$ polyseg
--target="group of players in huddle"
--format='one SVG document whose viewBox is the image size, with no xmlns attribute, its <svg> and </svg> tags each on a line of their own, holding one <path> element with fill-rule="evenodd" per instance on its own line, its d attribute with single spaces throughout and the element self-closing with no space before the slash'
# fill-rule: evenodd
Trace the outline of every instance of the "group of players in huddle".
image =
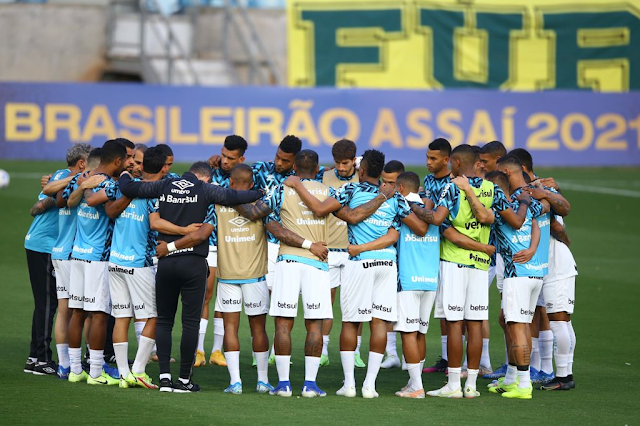
<svg viewBox="0 0 640 426">
<path fill-rule="evenodd" d="M 337 286 L 341 311 L 340 356 L 345 380 L 336 395 L 356 397 L 355 367 L 368 368 L 360 393 L 365 399 L 378 397 L 375 385 L 380 368 L 404 367 L 410 379 L 395 395 L 408 398 L 476 398 L 478 375 L 493 379 L 488 391 L 509 398 L 532 399 L 533 381 L 546 390 L 568 390 L 574 387 L 572 368 L 576 340 L 570 318 L 574 308 L 576 269 L 562 219 L 571 207 L 552 178 L 540 179 L 534 173 L 531 155 L 522 148 L 508 152 L 498 140 L 479 148 L 461 144 L 453 149 L 442 137 L 428 145 L 427 164 L 430 174 L 422 180 L 396 160 L 385 163 L 384 153 L 370 149 L 357 158 L 355 142 L 344 139 L 333 144 L 333 168 L 320 167 L 317 152 L 303 148 L 299 138 L 287 135 L 278 148 L 274 161 L 244 165 L 247 142 L 238 135 L 227 136 L 220 154 L 195 164 L 182 177 L 170 172 L 174 155 L 166 144 L 148 148 L 123 139 L 107 141 L 100 149 L 77 143 L 67 152 L 68 167 L 44 178 L 42 193 L 30 212 L 35 218 L 24 241 L 35 302 L 30 355 L 23 371 L 97 385 L 137 386 L 171 392 L 196 392 L 200 387 L 191 381 L 192 369 L 206 364 L 203 344 L 209 317 L 209 303 L 215 293 L 214 344 L 209 363 L 227 366 L 231 382 L 225 393 L 241 394 L 238 330 L 242 306 L 250 321 L 254 365 L 258 373 L 257 392 L 290 397 L 291 332 L 301 296 L 306 329 L 304 397 L 326 396 L 316 383 L 319 367 L 329 365 L 328 348 Z M 506 363 L 493 372 L 488 353 L 489 288 L 495 276 L 502 298 L 500 316 L 506 343 Z M 164 261 L 164 279 L 156 278 L 163 268 L 163 259 L 201 259 L 207 257 L 208 281 L 182 287 L 165 284 L 169 262 Z M 173 382 L 169 366 L 170 336 L 180 291 L 183 299 L 183 329 L 179 379 Z M 434 367 L 424 368 L 425 340 L 432 311 L 441 320 L 442 356 Z M 177 206 L 193 212 L 204 202 L 195 189 L 212 184 L 229 192 L 212 196 L 203 218 L 190 223 L 166 213 Z M 447 383 L 440 389 L 424 392 L 422 372 L 447 372 Z M 109 320 L 114 321 L 112 339 L 117 370 L 105 363 L 104 350 Z M 370 323 L 370 351 L 366 366 L 359 353 L 363 323 Z M 139 347 L 131 366 L 128 357 L 128 330 L 133 317 Z M 148 361 L 160 356 L 161 375 L 157 386 L 144 370 Z M 276 331 L 271 352 L 265 327 L 267 314 L 274 318 Z M 55 331 L 58 365 L 51 360 L 51 324 L 56 308 Z M 276 364 L 278 384 L 272 387 L 268 378 L 268 364 Z M 82 343 L 83 330 L 89 354 L 88 372 L 83 368 Z M 168 330 L 168 339 L 159 338 L 156 356 L 156 326 Z M 402 339 L 402 364 L 396 352 L 396 332 Z M 556 371 L 553 375 L 552 354 L 555 346 Z M 197 249 L 208 242 L 208 254 Z M 466 359 L 462 362 L 466 336 Z"/>
</svg>

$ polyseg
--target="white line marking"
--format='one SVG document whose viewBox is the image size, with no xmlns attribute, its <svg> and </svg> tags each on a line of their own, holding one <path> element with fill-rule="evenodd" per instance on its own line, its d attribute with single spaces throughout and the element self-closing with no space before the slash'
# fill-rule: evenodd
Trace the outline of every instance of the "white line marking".
<svg viewBox="0 0 640 426">
<path fill-rule="evenodd" d="M 47 175 L 48 173 L 26 172 L 11 172 L 13 173 L 9 173 L 11 179 L 36 179 L 37 177 L 38 181 L 43 175 Z"/>
<path fill-rule="evenodd" d="M 635 198 L 640 198 L 640 192 L 636 191 L 621 189 L 609 188 L 569 183 L 563 182 L 565 183 L 557 182 L 562 191 L 562 189 L 572 190 L 582 192 L 593 193 L 626 197 Z"/>
</svg>

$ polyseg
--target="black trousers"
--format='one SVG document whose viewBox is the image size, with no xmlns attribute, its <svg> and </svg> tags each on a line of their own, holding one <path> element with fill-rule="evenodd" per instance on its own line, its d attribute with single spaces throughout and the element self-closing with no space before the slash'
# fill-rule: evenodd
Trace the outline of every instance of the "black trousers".
<svg viewBox="0 0 640 426">
<path fill-rule="evenodd" d="M 34 309 L 32 319 L 32 330 L 29 356 L 35 358 L 40 362 L 48 362 L 52 360 L 52 353 L 51 346 L 53 327 L 53 321 L 57 307 L 57 301 L 56 282 L 54 274 L 54 270 L 51 259 L 51 254 L 32 251 L 26 248 L 27 262 L 34 301 Z"/>
<path fill-rule="evenodd" d="M 175 257 L 168 257 L 160 259 L 156 277 L 156 292 L 157 314 L 156 336 L 157 352 L 159 360 L 160 373 L 170 373 L 170 358 L 172 342 L 172 331 L 177 310 L 178 298 L 182 296 L 182 334 L 180 352 L 180 378 L 190 379 L 197 347 L 200 320 L 204 302 L 208 269 L 207 261 L 204 257 L 192 255 L 182 255 Z"/>
</svg>

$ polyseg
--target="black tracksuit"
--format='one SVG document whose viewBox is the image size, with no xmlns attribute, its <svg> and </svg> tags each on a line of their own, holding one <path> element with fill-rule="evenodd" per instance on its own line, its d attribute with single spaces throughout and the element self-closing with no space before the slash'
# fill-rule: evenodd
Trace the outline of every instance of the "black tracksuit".
<svg viewBox="0 0 640 426">
<path fill-rule="evenodd" d="M 156 279 L 156 298 L 158 314 L 156 332 L 156 339 L 161 373 L 170 373 L 171 335 L 177 309 L 178 297 L 182 295 L 182 319 L 183 329 L 181 344 L 180 377 L 186 379 L 190 378 L 197 345 L 200 319 L 203 307 L 208 269 L 206 258 L 208 254 L 208 240 L 191 249 L 177 251 L 159 261 Z M 253 202 L 263 195 L 260 190 L 238 191 L 202 182 L 194 174 L 187 172 L 181 178 L 167 179 L 156 182 L 133 182 L 128 175 L 124 175 L 119 179 L 120 192 L 130 198 L 158 198 L 160 217 L 177 225 L 185 227 L 193 223 L 203 223 L 210 203 L 231 206 Z M 171 242 L 183 237 L 159 233 L 158 240 Z"/>
</svg>

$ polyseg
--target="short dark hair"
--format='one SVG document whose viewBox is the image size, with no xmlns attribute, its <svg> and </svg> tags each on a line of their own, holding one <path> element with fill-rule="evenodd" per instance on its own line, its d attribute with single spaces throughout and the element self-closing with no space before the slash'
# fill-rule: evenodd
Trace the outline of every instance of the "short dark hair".
<svg viewBox="0 0 640 426">
<path fill-rule="evenodd" d="M 385 162 L 385 155 L 380 151 L 374 149 L 370 149 L 365 151 L 362 158 L 362 162 L 366 163 L 366 170 L 369 177 L 378 179 L 380 176 L 383 170 Z"/>
<path fill-rule="evenodd" d="M 296 154 L 300 152 L 302 144 L 302 141 L 297 137 L 293 135 L 286 135 L 280 143 L 279 147 L 283 152 L 291 154 Z"/>
<path fill-rule="evenodd" d="M 174 156 L 173 152 L 170 146 L 166 144 L 158 144 L 157 146 L 167 157 L 171 156 L 172 157 Z"/>
<path fill-rule="evenodd" d="M 505 165 L 511 168 L 511 169 L 515 169 L 522 170 L 522 164 L 519 159 L 515 156 L 511 154 L 507 155 L 498 159 L 497 164 L 501 165 Z"/>
<path fill-rule="evenodd" d="M 463 144 L 458 146 L 451 151 L 451 157 L 455 156 L 461 159 L 463 163 L 468 166 L 472 166 L 475 162 L 476 157 L 476 153 L 470 145 L 466 144 Z"/>
<path fill-rule="evenodd" d="M 103 144 L 100 156 L 100 160 L 101 164 L 109 164 L 113 162 L 118 158 L 122 159 L 126 158 L 127 152 L 124 144 L 116 140 L 108 140 Z"/>
<path fill-rule="evenodd" d="M 147 149 L 144 155 L 143 162 L 143 168 L 144 172 L 152 174 L 156 174 L 160 172 L 164 166 L 166 161 L 166 155 L 156 146 Z"/>
<path fill-rule="evenodd" d="M 297 153 L 295 159 L 295 164 L 298 172 L 313 173 L 316 169 L 318 165 L 318 155 L 314 150 L 305 149 Z"/>
<path fill-rule="evenodd" d="M 356 155 L 356 145 L 353 141 L 346 139 L 341 139 L 334 144 L 332 148 L 332 155 L 335 161 L 352 160 Z"/>
<path fill-rule="evenodd" d="M 140 151 L 144 153 L 142 154 L 146 153 L 147 149 L 148 149 L 147 145 L 140 143 L 134 145 L 134 151 Z"/>
<path fill-rule="evenodd" d="M 241 156 L 242 154 L 243 156 L 248 147 L 246 140 L 242 137 L 238 135 L 233 134 L 226 137 L 224 141 L 224 148 L 231 151 L 240 151 Z"/>
<path fill-rule="evenodd" d="M 509 181 L 507 175 L 502 172 L 496 170 L 489 173 L 485 176 L 485 180 L 488 180 L 498 184 L 500 186 L 504 186 L 509 187 Z"/>
<path fill-rule="evenodd" d="M 206 162 L 202 161 L 199 161 L 192 164 L 189 170 L 191 173 L 209 178 L 210 181 L 212 174 L 212 170 L 210 165 Z"/>
<path fill-rule="evenodd" d="M 420 179 L 418 175 L 413 172 L 410 171 L 401 173 L 398 177 L 397 176 L 396 185 L 402 184 L 409 190 L 412 192 L 418 192 L 420 185 Z"/>
<path fill-rule="evenodd" d="M 128 148 L 132 150 L 135 149 L 135 144 L 129 140 L 125 138 L 117 138 L 113 140 L 115 141 L 122 144 L 125 148 Z"/>
<path fill-rule="evenodd" d="M 87 159 L 87 164 L 98 163 L 99 163 L 101 156 L 102 148 L 97 147 L 92 150 L 91 151 Z"/>
<path fill-rule="evenodd" d="M 77 143 L 67 150 L 66 159 L 68 167 L 74 167 L 80 159 L 87 159 L 92 149 L 91 145 L 84 143 Z"/>
<path fill-rule="evenodd" d="M 240 163 L 233 167 L 230 173 L 231 177 L 235 178 L 239 175 L 243 175 L 248 176 L 248 180 L 253 180 L 253 172 L 251 166 L 248 165 L 243 163 Z"/>
<path fill-rule="evenodd" d="M 517 148 L 510 151 L 509 154 L 517 158 L 524 167 L 529 171 L 533 173 L 533 160 L 531 154 L 525 149 L 521 148 Z"/>
<path fill-rule="evenodd" d="M 481 152 L 481 148 L 477 146 L 471 146 L 475 154 L 475 161 L 479 161 L 480 156 Z"/>
<path fill-rule="evenodd" d="M 447 140 L 443 138 L 437 138 L 431 142 L 428 146 L 428 149 L 431 150 L 435 151 L 439 151 L 447 156 L 450 156 L 451 154 L 452 149 L 451 145 L 448 140 Z"/>
<path fill-rule="evenodd" d="M 391 160 L 384 166 L 383 171 L 386 173 L 401 173 L 405 172 L 405 168 L 403 163 L 397 160 Z"/>
<path fill-rule="evenodd" d="M 498 141 L 491 141 L 483 146 L 481 152 L 483 154 L 490 154 L 490 155 L 503 157 L 507 155 L 507 151 L 505 147 L 502 142 Z"/>
</svg>

